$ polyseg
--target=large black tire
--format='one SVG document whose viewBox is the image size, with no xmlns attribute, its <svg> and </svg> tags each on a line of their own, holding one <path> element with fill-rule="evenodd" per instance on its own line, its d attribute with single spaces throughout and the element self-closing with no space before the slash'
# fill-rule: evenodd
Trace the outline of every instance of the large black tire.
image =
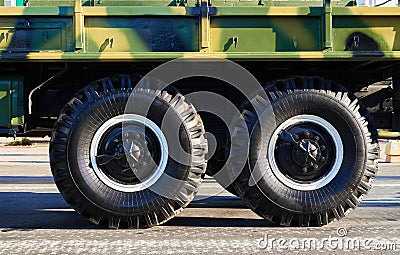
<svg viewBox="0 0 400 255">
<path fill-rule="evenodd" d="M 97 81 L 80 91 L 63 109 L 54 127 L 50 145 L 50 159 L 52 172 L 57 186 L 66 201 L 80 214 L 94 223 L 103 226 L 113 228 L 145 228 L 161 224 L 172 218 L 190 203 L 199 187 L 206 168 L 205 155 L 207 151 L 207 143 L 204 136 L 204 128 L 201 120 L 192 105 L 186 102 L 184 97 L 180 93 L 173 96 L 166 92 L 144 89 L 132 89 L 132 81 L 130 76 L 117 76 Z M 132 187 L 141 181 L 130 173 L 126 173 L 126 169 L 115 169 L 116 173 L 112 173 L 119 163 L 120 158 L 109 159 L 94 167 L 91 160 L 90 148 L 93 139 L 101 126 L 109 120 L 127 113 L 136 115 L 135 107 L 125 108 L 132 92 L 134 96 L 133 106 L 139 106 L 144 104 L 151 105 L 145 117 L 161 128 L 162 121 L 176 130 L 178 134 L 172 134 L 164 133 L 168 149 L 166 164 L 159 179 L 153 178 L 156 182 L 149 187 L 141 186 L 137 190 L 131 189 L 124 190 L 124 187 Z M 177 137 L 185 153 L 182 157 L 184 161 L 171 157 L 170 152 L 175 149 L 171 144 L 176 144 Z M 100 179 L 98 173 L 107 167 L 106 178 Z M 118 141 L 118 135 L 116 139 L 111 137 L 110 143 Z M 111 135 L 105 132 L 104 137 L 102 141 Z M 111 131 L 120 132 L 113 125 Z M 143 163 L 137 170 L 142 171 L 144 167 Z M 163 118 L 168 111 L 168 120 Z M 105 181 L 108 177 L 112 181 Z M 128 159 L 125 154 L 123 158 Z"/>
<path fill-rule="evenodd" d="M 244 104 L 243 114 L 250 134 L 249 155 L 248 164 L 233 184 L 236 191 L 250 208 L 259 215 L 279 225 L 288 226 L 322 226 L 336 219 L 341 219 L 352 209 L 356 208 L 370 188 L 373 179 L 377 171 L 378 146 L 377 139 L 377 133 L 367 111 L 360 103 L 354 95 L 338 84 L 315 77 L 297 77 L 284 80 L 273 81 L 265 88 L 268 98 L 256 96 L 248 103 Z M 343 151 L 341 164 L 337 164 L 336 149 L 329 151 L 331 155 L 325 155 L 321 148 L 326 151 L 326 146 L 317 144 L 305 154 L 298 153 L 298 144 L 294 145 L 280 136 L 275 139 L 277 129 L 286 125 L 281 123 L 303 123 L 295 121 L 297 116 L 317 116 L 312 118 L 326 121 L 336 130 L 340 137 L 337 142 L 328 137 L 323 142 L 330 143 L 331 148 L 338 148 L 341 143 Z M 288 170 L 286 162 L 297 162 L 290 167 L 296 170 L 297 164 L 309 164 L 303 162 L 312 162 L 311 156 L 306 156 L 304 161 L 299 160 L 298 155 L 314 155 L 318 156 L 318 163 L 309 163 L 315 165 L 317 170 L 312 178 L 305 176 L 309 169 L 313 173 L 312 168 L 304 167 L 304 176 L 292 170 Z M 285 128 L 296 134 L 297 141 L 308 148 L 314 143 L 302 136 L 305 124 L 294 124 Z M 324 185 L 318 184 L 320 180 L 324 180 Z M 332 169 L 338 169 L 336 175 Z M 303 125 L 302 129 L 295 125 Z M 285 159 L 280 159 L 282 153 Z M 318 142 L 322 141 L 314 137 Z"/>
</svg>

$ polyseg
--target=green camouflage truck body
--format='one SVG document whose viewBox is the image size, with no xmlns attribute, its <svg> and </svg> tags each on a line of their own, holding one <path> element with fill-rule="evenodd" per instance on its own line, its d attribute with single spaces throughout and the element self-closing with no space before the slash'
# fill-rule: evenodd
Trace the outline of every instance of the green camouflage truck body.
<svg viewBox="0 0 400 255">
<path fill-rule="evenodd" d="M 396 7 L 346 7 L 343 2 L 328 3 L 303 1 L 281 2 L 265 2 L 264 6 L 257 1 L 218 1 L 209 6 L 207 2 L 190 2 L 182 6 L 170 1 L 131 1 L 131 5 L 126 6 L 87 6 L 85 1 L 66 1 L 31 1 L 36 2 L 46 2 L 54 6 L 0 7 L 0 61 L 122 61 L 165 60 L 189 56 L 212 56 L 240 60 L 261 60 L 346 59 L 390 60 L 399 58 L 400 39 L 397 33 L 399 27 L 400 9 Z M 102 1 L 105 5 L 113 1 Z M 115 1 L 122 5 L 125 1 Z"/>
<path fill-rule="evenodd" d="M 110 73 L 115 73 L 121 69 L 113 65 L 128 62 L 145 70 L 165 61 L 183 57 L 199 58 L 208 57 L 224 58 L 240 62 L 247 68 L 254 68 L 259 76 L 266 70 L 276 70 L 276 75 L 291 76 L 314 70 L 311 74 L 331 78 L 340 76 L 339 82 L 343 83 L 355 92 L 368 85 L 391 76 L 391 68 L 400 58 L 400 37 L 397 33 L 400 25 L 400 7 L 372 7 L 356 6 L 355 1 L 263 1 L 259 0 L 195 1 L 142 1 L 47 1 L 32 0 L 27 1 L 16 1 L 16 6 L 0 6 L 0 64 L 3 83 L 8 85 L 0 88 L 4 93 L 11 84 L 11 76 L 24 80 L 24 99 L 36 87 L 52 75 L 57 68 L 68 62 L 77 67 L 90 63 L 102 65 Z M 28 111 L 27 100 L 17 100 L 18 104 L 7 111 L 21 113 L 20 107 Z M 15 124 L 15 119 L 22 126 L 23 117 L 8 114 L 3 123 Z M 55 117 L 59 109 L 47 114 L 36 113 L 48 117 Z M 75 79 L 74 83 L 91 82 L 89 78 L 84 80 Z M 274 77 L 265 77 L 266 82 Z M 44 74 L 36 78 L 37 72 Z M 4 5 L 5 1 L 0 1 L 0 5 Z M 44 65 L 47 71 L 41 71 Z"/>
</svg>

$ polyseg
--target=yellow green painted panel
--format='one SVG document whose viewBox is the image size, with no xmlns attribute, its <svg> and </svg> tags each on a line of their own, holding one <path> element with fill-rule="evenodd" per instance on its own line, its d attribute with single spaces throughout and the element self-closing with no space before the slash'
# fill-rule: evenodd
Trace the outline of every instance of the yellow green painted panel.
<svg viewBox="0 0 400 255">
<path fill-rule="evenodd" d="M 339 51 L 396 51 L 400 50 L 400 39 L 398 31 L 400 31 L 400 17 L 386 16 L 367 17 L 353 16 L 337 16 L 333 20 L 334 50 Z"/>
<path fill-rule="evenodd" d="M 239 18 L 231 17 L 216 17 L 211 20 L 211 28 L 212 44 L 217 45 L 212 47 L 213 50 L 221 51 L 221 46 L 226 44 L 229 36 L 236 36 L 241 35 L 238 39 L 238 45 L 242 52 L 264 52 L 299 51 L 311 51 L 320 50 L 321 46 L 320 44 L 321 38 L 321 19 L 317 17 L 282 17 L 278 16 L 270 17 L 243 17 Z M 228 51 L 233 49 L 228 48 Z"/>
<path fill-rule="evenodd" d="M 72 37 L 73 36 L 70 30 L 69 31 L 72 22 L 68 19 L 57 19 L 35 18 L 30 19 L 26 18 L 0 18 L 0 51 L 20 52 L 35 51 L 47 51 L 51 50 L 56 51 L 67 51 L 71 49 Z"/>
<path fill-rule="evenodd" d="M 274 33 L 272 28 L 252 28 L 254 29 L 242 28 L 231 29 L 223 28 L 213 28 L 211 34 L 211 51 L 216 52 L 253 52 L 257 51 L 261 52 L 265 51 L 266 52 L 275 51 L 276 45 L 276 33 Z"/>
<path fill-rule="evenodd" d="M 189 52 L 198 50 L 198 22 L 196 18 L 173 18 L 159 17 L 155 18 L 151 17 L 143 18 L 109 18 L 105 19 L 100 17 L 90 17 L 85 20 L 87 52 Z"/>
</svg>

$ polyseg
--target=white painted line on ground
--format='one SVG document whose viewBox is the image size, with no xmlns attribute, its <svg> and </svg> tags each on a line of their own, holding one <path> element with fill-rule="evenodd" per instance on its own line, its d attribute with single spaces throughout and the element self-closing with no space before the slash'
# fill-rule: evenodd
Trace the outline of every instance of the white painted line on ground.
<svg viewBox="0 0 400 255">
<path fill-rule="evenodd" d="M 43 167 L 44 166 L 50 167 L 50 166 L 49 162 L 44 162 L 46 161 L 41 162 L 25 161 L 27 162 L 21 161 L 14 161 L 16 162 L 8 161 L 0 161 L 0 167 L 3 166 L 13 166 L 17 167 L 17 166 L 35 165 Z"/>
<path fill-rule="evenodd" d="M 383 200 L 373 201 L 365 200 L 360 203 L 362 204 L 400 204 L 400 201 L 398 200 Z"/>
<path fill-rule="evenodd" d="M 5 161 L 0 161 L 0 162 L 4 163 L 2 162 L 7 163 L 36 163 L 34 164 L 39 163 L 45 163 L 47 164 L 51 162 L 47 160 L 7 160 Z"/>
<path fill-rule="evenodd" d="M 375 183 L 375 185 L 373 182 L 372 187 L 400 187 L 400 183 L 386 184 Z"/>
<path fill-rule="evenodd" d="M 74 212 L 74 209 L 70 208 L 71 209 L 57 209 L 53 208 L 51 209 L 39 209 L 36 211 L 49 212 Z"/>
<path fill-rule="evenodd" d="M 15 187 L 17 186 L 9 187 L 0 187 L 0 191 L 3 191 L 12 192 L 16 190 L 23 190 L 27 192 L 31 192 L 37 190 L 46 190 L 50 189 L 52 190 L 57 189 L 55 185 L 54 183 L 54 185 L 47 187 L 32 187 L 34 188 L 28 187 Z M 55 191 L 51 193 L 57 193 L 59 192 Z"/>
</svg>

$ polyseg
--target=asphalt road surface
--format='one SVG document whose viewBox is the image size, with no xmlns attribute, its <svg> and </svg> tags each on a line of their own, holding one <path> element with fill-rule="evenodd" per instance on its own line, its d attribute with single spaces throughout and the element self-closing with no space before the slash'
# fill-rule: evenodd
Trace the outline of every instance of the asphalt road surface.
<svg viewBox="0 0 400 255">
<path fill-rule="evenodd" d="M 185 254 L 189 253 L 202 254 L 250 254 L 283 252 L 304 254 L 337 253 L 356 251 L 369 254 L 400 254 L 400 165 L 380 163 L 380 172 L 374 183 L 372 190 L 359 207 L 342 220 L 321 228 L 284 228 L 273 226 L 256 215 L 242 204 L 240 199 L 224 191 L 211 179 L 205 179 L 197 198 L 181 213 L 164 225 L 142 230 L 112 230 L 99 228 L 82 218 L 66 204 L 54 185 L 49 168 L 47 146 L 44 142 L 34 147 L 26 148 L 0 146 L 0 254 Z"/>
</svg>

